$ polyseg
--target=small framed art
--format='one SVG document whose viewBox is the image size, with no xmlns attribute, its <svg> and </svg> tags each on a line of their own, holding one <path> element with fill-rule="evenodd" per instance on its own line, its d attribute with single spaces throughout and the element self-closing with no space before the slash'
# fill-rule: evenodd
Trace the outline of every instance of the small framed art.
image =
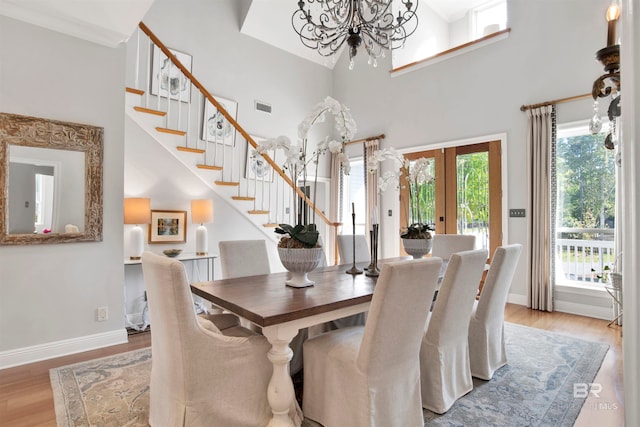
<svg viewBox="0 0 640 427">
<path fill-rule="evenodd" d="M 160 96 L 166 98 L 170 96 L 171 99 L 178 100 L 185 102 L 190 102 L 191 96 L 191 86 L 190 82 L 182 72 L 169 59 L 158 47 L 154 45 L 151 75 L 151 94 Z M 169 49 L 174 56 L 191 72 L 192 68 L 192 56 L 172 49 Z"/>
<path fill-rule="evenodd" d="M 164 243 L 186 243 L 186 227 L 187 211 L 163 210 L 151 210 L 151 223 L 149 227 L 149 244 Z"/>
<path fill-rule="evenodd" d="M 273 182 L 273 169 L 260 154 L 256 153 L 253 155 L 254 150 L 248 141 L 247 143 L 245 179 L 254 179 L 258 181 Z M 257 144 L 266 139 L 264 138 L 251 135 L 253 139 Z"/>
<path fill-rule="evenodd" d="M 235 145 L 236 130 L 226 118 L 209 100 L 205 98 L 205 102 L 203 110 L 203 121 L 202 126 L 201 139 L 205 141 L 220 143 L 231 146 Z M 235 120 L 237 117 L 237 102 L 218 97 L 214 97 L 221 105 Z"/>
</svg>

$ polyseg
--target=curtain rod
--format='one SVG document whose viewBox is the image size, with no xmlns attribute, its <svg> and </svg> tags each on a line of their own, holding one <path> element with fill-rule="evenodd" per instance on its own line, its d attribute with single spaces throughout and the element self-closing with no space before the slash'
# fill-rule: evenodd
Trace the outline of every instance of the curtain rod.
<svg viewBox="0 0 640 427">
<path fill-rule="evenodd" d="M 564 98 L 535 104 L 527 105 L 522 105 L 520 108 L 521 111 L 525 111 L 531 109 L 549 105 L 553 105 L 566 102 L 587 98 L 591 98 L 592 94 L 590 93 L 585 94 Z"/>
<path fill-rule="evenodd" d="M 381 134 L 379 135 L 370 137 L 356 140 L 350 141 L 343 144 L 346 145 L 350 145 L 356 143 L 360 143 L 369 141 L 377 139 L 383 139 L 385 138 L 385 134 Z"/>
</svg>

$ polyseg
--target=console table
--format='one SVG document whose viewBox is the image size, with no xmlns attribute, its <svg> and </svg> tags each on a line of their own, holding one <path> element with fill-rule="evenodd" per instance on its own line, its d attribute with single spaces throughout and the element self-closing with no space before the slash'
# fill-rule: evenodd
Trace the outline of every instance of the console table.
<svg viewBox="0 0 640 427">
<path fill-rule="evenodd" d="M 135 330 L 145 330 L 148 323 L 147 318 L 147 303 L 141 264 L 141 260 L 135 260 L 125 259 L 124 262 L 125 269 L 124 274 L 125 325 L 129 328 Z M 210 281 L 215 280 L 215 268 L 214 261 L 218 256 L 218 254 L 198 255 L 194 253 L 183 253 L 171 259 L 182 261 L 187 267 L 187 275 L 190 283 L 204 281 Z M 196 299 L 196 309 L 203 309 L 202 301 L 198 296 Z M 201 266 L 199 264 L 206 263 L 206 268 L 202 269 L 206 272 L 206 277 L 200 277 Z"/>
<path fill-rule="evenodd" d="M 214 280 L 215 272 L 214 261 L 218 256 L 217 254 L 199 255 L 192 253 L 182 253 L 177 256 L 172 258 L 182 262 L 187 261 L 207 260 L 207 280 L 209 281 Z M 141 265 L 141 260 L 124 259 L 124 266 L 131 265 Z"/>
</svg>

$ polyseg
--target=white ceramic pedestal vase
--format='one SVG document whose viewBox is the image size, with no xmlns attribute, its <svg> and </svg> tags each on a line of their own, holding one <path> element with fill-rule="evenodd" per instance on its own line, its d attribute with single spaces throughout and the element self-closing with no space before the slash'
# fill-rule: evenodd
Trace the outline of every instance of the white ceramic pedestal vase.
<svg viewBox="0 0 640 427">
<path fill-rule="evenodd" d="M 324 254 L 322 248 L 286 248 L 278 247 L 278 251 L 280 259 L 283 265 L 291 274 L 291 278 L 286 281 L 286 285 L 298 288 L 312 286 L 316 283 L 308 279 L 307 273 L 314 270 L 320 265 L 321 259 Z"/>
<path fill-rule="evenodd" d="M 408 239 L 404 238 L 402 239 L 404 250 L 415 259 L 419 259 L 430 252 L 432 247 L 432 243 L 433 239 Z"/>
</svg>

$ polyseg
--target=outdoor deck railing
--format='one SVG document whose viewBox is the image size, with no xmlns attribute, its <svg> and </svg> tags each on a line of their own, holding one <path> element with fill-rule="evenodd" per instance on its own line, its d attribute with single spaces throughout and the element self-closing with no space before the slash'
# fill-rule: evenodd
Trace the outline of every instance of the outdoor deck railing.
<svg viewBox="0 0 640 427">
<path fill-rule="evenodd" d="M 557 277 L 563 277 L 568 280 L 592 283 L 602 281 L 596 278 L 596 274 L 600 274 L 606 266 L 613 269 L 616 257 L 613 237 L 614 229 L 570 228 L 562 228 L 557 230 L 559 236 L 565 236 L 556 238 L 556 265 Z M 577 238 L 571 238 L 567 236 L 574 236 Z"/>
</svg>

